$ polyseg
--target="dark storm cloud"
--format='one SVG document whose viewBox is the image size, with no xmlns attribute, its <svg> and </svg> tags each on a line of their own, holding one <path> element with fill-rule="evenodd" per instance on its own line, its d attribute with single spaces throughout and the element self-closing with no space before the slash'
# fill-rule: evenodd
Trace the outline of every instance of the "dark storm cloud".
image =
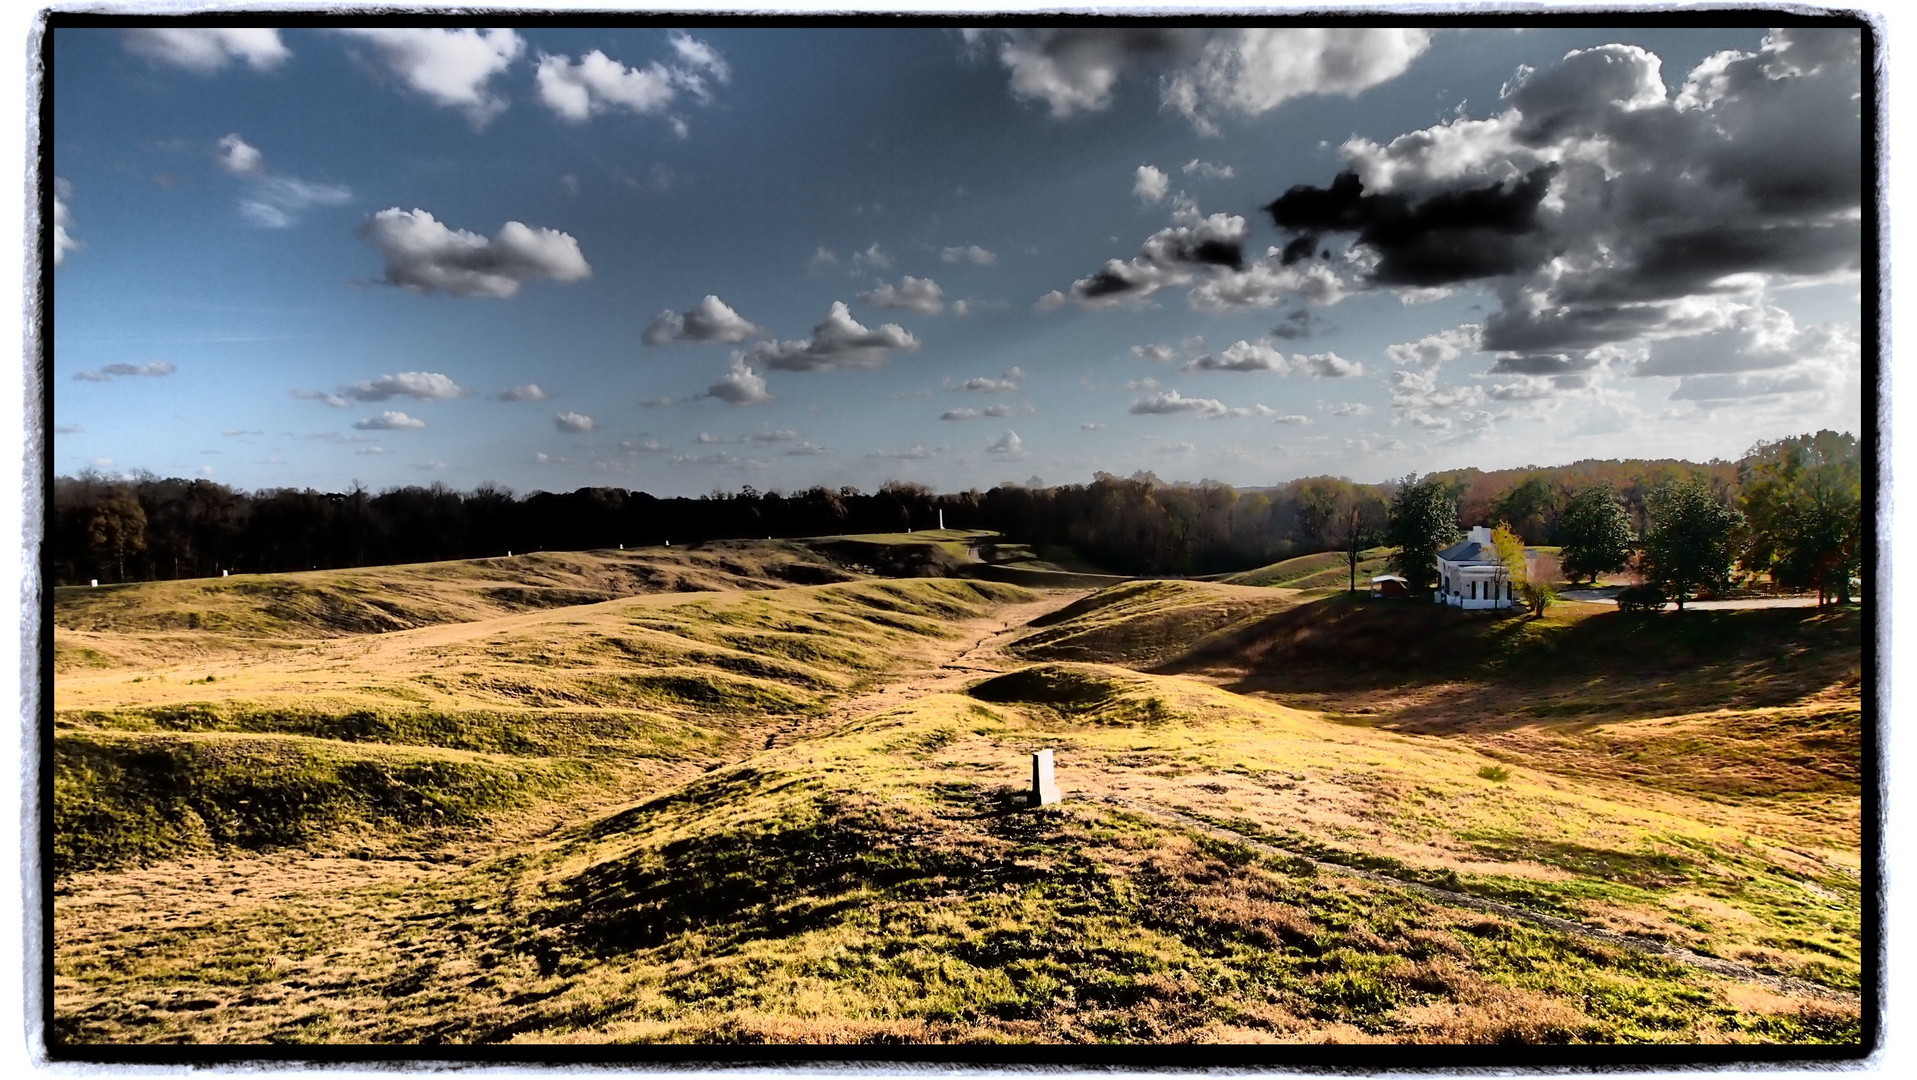
<svg viewBox="0 0 1917 1080">
<path fill-rule="evenodd" d="M 1539 354 L 1535 355 L 1507 355 L 1499 358 L 1492 369 L 1495 374 L 1557 375 L 1586 370 L 1597 366 L 1596 360 L 1586 357 L 1575 357 L 1564 354 Z"/>
<path fill-rule="evenodd" d="M 1380 256 L 1371 278 L 1376 284 L 1432 287 L 1532 270 L 1547 257 L 1549 249 L 1532 239 L 1542 230 L 1537 211 L 1558 169 L 1551 164 L 1535 167 L 1518 180 L 1446 191 L 1418 200 L 1394 193 L 1367 195 L 1356 172 L 1341 173 L 1327 189 L 1298 184 L 1265 207 L 1277 227 L 1297 235 L 1285 248 L 1281 259 L 1288 265 L 1309 256 L 1325 232 L 1357 232 L 1357 241 Z"/>
<path fill-rule="evenodd" d="M 1356 136 L 1341 147 L 1347 168 L 1323 185 L 1296 185 L 1266 206 L 1271 222 L 1288 236 L 1280 257 L 1286 265 L 1311 261 L 1327 236 L 1348 236 L 1362 286 L 1429 288 L 1478 281 L 1495 289 L 1501 307 L 1483 320 L 1483 349 L 1514 354 L 1500 369 L 1518 373 L 1544 364 L 1539 358 L 1635 341 L 1651 342 L 1720 330 L 1731 312 L 1780 284 L 1854 275 L 1861 266 L 1863 168 L 1861 31 L 1800 27 L 1770 32 L 1755 52 L 1722 51 L 1666 83 L 1661 58 L 1637 46 L 1615 44 L 1572 52 L 1547 69 L 1519 68 L 1504 90 L 1501 110 L 1487 118 L 1460 117 L 1380 143 Z"/>
</svg>

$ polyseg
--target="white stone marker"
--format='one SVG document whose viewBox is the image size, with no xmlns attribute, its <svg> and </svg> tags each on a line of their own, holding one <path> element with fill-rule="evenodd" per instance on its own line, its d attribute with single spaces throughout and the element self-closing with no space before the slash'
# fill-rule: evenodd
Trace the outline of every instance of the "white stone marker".
<svg viewBox="0 0 1917 1080">
<path fill-rule="evenodd" d="M 229 576 L 229 571 L 223 568 L 220 575 L 224 578 Z"/>
<path fill-rule="evenodd" d="M 1053 750 L 1048 749 L 1032 754 L 1033 783 L 1030 799 L 1031 806 L 1040 807 L 1060 802 L 1063 799 L 1054 777 Z"/>
<path fill-rule="evenodd" d="M 98 579 L 90 579 L 89 587 L 98 587 Z"/>
</svg>

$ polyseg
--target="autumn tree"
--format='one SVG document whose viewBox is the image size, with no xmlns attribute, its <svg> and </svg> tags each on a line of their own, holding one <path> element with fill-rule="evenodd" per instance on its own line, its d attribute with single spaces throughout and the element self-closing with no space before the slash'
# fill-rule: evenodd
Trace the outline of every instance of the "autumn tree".
<svg viewBox="0 0 1917 1080">
<path fill-rule="evenodd" d="M 1643 543 L 1642 560 L 1646 580 L 1659 584 L 1681 611 L 1686 600 L 1697 590 L 1727 588 L 1743 534 L 1744 515 L 1700 478 L 1695 476 L 1666 482 L 1651 490 L 1646 498 L 1648 529 Z"/>
<path fill-rule="evenodd" d="M 1758 444 L 1740 464 L 1743 509 L 1750 527 L 1750 542 L 1739 561 L 1746 571 L 1767 571 L 1779 585 L 1818 589 L 1820 605 L 1832 595 L 1848 603 L 1851 578 L 1861 569 L 1862 509 L 1861 460 L 1855 436 L 1828 431 Z"/>
<path fill-rule="evenodd" d="M 1457 523 L 1457 491 L 1452 485 L 1434 476 L 1419 481 L 1414 473 L 1406 477 L 1394 495 L 1389 507 L 1386 540 L 1398 549 L 1390 559 L 1391 568 L 1406 579 L 1408 587 L 1414 591 L 1428 590 L 1435 586 L 1437 577 L 1436 552 L 1463 537 Z"/>
<path fill-rule="evenodd" d="M 1581 577 L 1589 577 L 1594 584 L 1599 574 L 1621 570 L 1629 563 L 1632 547 L 1632 532 L 1629 514 L 1614 485 L 1607 480 L 1587 485 L 1573 494 L 1561 518 L 1562 544 L 1560 562 L 1568 581 L 1575 582 Z"/>
<path fill-rule="evenodd" d="M 116 567 L 116 581 L 126 581 L 125 559 L 128 554 L 138 554 L 146 549 L 146 516 L 140 502 L 126 486 L 117 486 L 106 491 L 93 503 L 86 530 L 87 543 L 96 565 L 110 561 Z"/>
</svg>

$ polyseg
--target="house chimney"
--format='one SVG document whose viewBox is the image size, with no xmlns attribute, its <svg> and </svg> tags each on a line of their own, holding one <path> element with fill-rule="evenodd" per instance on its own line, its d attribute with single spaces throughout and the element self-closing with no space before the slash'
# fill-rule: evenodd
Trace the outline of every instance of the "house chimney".
<svg viewBox="0 0 1917 1080">
<path fill-rule="evenodd" d="M 1491 546 L 1493 542 L 1492 537 L 1493 530 L 1486 526 L 1476 526 L 1471 528 L 1468 536 L 1468 540 L 1484 546 Z"/>
</svg>

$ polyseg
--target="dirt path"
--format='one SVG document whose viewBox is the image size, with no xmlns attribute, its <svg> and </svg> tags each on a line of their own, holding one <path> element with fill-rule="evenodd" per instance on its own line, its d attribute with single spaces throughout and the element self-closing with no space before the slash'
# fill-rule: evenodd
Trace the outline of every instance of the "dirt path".
<svg viewBox="0 0 1917 1080">
<path fill-rule="evenodd" d="M 1003 647 L 1009 637 L 1035 619 L 1069 605 L 1095 590 L 1083 589 L 1051 593 L 1040 600 L 1001 608 L 992 616 L 959 624 L 959 641 L 945 657 L 937 659 L 937 666 L 844 700 L 819 717 L 793 719 L 767 735 L 763 750 L 826 733 L 931 694 L 954 692 L 983 674 L 1001 673 L 1025 666 L 1026 662 L 1004 654 Z"/>
</svg>

